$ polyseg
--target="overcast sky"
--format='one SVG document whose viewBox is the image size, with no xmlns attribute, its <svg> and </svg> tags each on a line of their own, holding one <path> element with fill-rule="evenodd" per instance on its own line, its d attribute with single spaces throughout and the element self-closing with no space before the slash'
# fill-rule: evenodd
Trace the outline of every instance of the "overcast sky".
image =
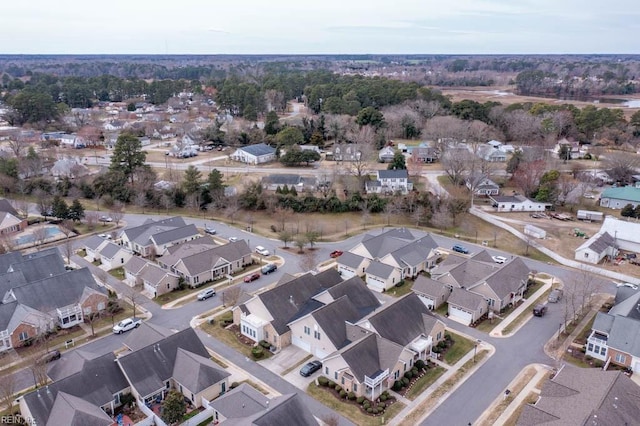
<svg viewBox="0 0 640 426">
<path fill-rule="evenodd" d="M 637 35 L 640 28 L 640 0 L 632 0 L 307 0 L 108 0 L 4 0 L 0 12 L 0 53 L 25 54 L 128 54 L 132 53 L 163 54 L 375 53 L 472 53 L 640 53 Z"/>
</svg>

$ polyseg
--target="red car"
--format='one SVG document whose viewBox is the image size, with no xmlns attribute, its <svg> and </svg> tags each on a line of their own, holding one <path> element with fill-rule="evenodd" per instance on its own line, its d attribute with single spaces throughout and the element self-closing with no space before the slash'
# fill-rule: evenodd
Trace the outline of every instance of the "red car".
<svg viewBox="0 0 640 426">
<path fill-rule="evenodd" d="M 331 251 L 330 257 L 332 258 L 336 258 L 342 255 L 343 253 L 344 252 L 340 250 L 336 250 L 332 252 Z"/>
<path fill-rule="evenodd" d="M 260 274 L 258 273 L 254 273 L 250 275 L 248 275 L 244 278 L 244 282 L 247 283 L 251 282 L 260 278 Z"/>
</svg>

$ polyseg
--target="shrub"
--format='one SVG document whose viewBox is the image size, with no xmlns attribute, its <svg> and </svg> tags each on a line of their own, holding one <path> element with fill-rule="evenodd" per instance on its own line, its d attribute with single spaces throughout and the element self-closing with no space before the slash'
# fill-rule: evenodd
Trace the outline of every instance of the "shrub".
<svg viewBox="0 0 640 426">
<path fill-rule="evenodd" d="M 408 378 L 404 377 L 401 380 L 404 388 L 405 387 L 410 383 L 410 380 Z"/>
<path fill-rule="evenodd" d="M 262 347 L 258 346 L 254 347 L 253 347 L 251 351 L 253 357 L 257 359 L 262 358 L 264 354 L 264 351 Z"/>
<path fill-rule="evenodd" d="M 451 342 L 453 341 L 452 337 L 449 333 L 445 333 L 445 336 L 444 337 L 446 341 L 451 341 Z"/>
<path fill-rule="evenodd" d="M 260 346 L 264 348 L 269 349 L 271 346 L 271 344 L 265 340 L 261 340 L 259 343 Z"/>
<path fill-rule="evenodd" d="M 408 371 L 404 373 L 404 378 L 409 379 L 409 380 L 413 377 L 413 373 L 410 371 Z"/>
<path fill-rule="evenodd" d="M 392 389 L 397 392 L 401 390 L 403 386 L 402 385 L 401 381 L 397 380 L 393 383 Z"/>
<path fill-rule="evenodd" d="M 346 398 L 347 394 L 348 393 L 344 390 L 340 390 L 339 393 L 339 394 L 341 398 Z"/>
<path fill-rule="evenodd" d="M 447 343 L 444 341 L 440 341 L 437 345 L 438 348 L 440 349 L 444 349 L 446 347 Z"/>
<path fill-rule="evenodd" d="M 357 396 L 356 402 L 361 405 L 362 405 L 365 400 L 365 398 L 361 396 L 359 396 L 358 398 Z"/>
<path fill-rule="evenodd" d="M 385 395 L 383 393 L 380 397 L 381 402 L 382 401 L 385 401 L 389 398 Z"/>
<path fill-rule="evenodd" d="M 342 387 L 339 385 L 335 385 L 335 390 L 338 392 L 342 391 Z"/>
<path fill-rule="evenodd" d="M 328 382 L 328 387 L 332 387 L 331 388 L 335 387 L 336 383 L 330 380 Z"/>
<path fill-rule="evenodd" d="M 386 406 L 387 405 L 383 402 L 382 402 L 378 404 L 377 407 L 380 411 L 383 411 Z"/>
<path fill-rule="evenodd" d="M 323 386 L 327 386 L 327 385 L 329 381 L 326 377 L 322 376 L 321 375 L 318 379 L 318 381 L 319 385 Z"/>
<path fill-rule="evenodd" d="M 436 347 L 434 347 L 433 346 L 432 351 L 437 354 L 441 352 L 441 347 L 440 349 L 437 345 Z"/>
<path fill-rule="evenodd" d="M 375 408 L 372 408 L 372 414 L 377 414 L 379 413 L 379 409 L 377 407 L 373 407 Z"/>
<path fill-rule="evenodd" d="M 277 227 L 275 225 L 271 225 L 270 228 L 272 232 L 277 233 L 278 233 Z"/>
<path fill-rule="evenodd" d="M 602 366 L 604 365 L 603 361 L 599 360 L 595 360 L 594 362 L 594 366 L 598 368 L 604 367 Z"/>
<path fill-rule="evenodd" d="M 348 395 L 348 399 L 351 400 L 355 400 L 356 398 L 356 396 L 354 392 L 349 392 Z"/>
<path fill-rule="evenodd" d="M 371 406 L 369 402 L 370 401 L 365 401 L 363 404 L 363 408 L 366 410 L 368 410 Z"/>
<path fill-rule="evenodd" d="M 417 376 L 419 372 L 418 368 L 415 368 L 415 367 L 411 369 L 411 371 L 413 375 L 413 376 Z"/>
<path fill-rule="evenodd" d="M 371 407 L 367 407 L 366 409 L 367 413 L 371 413 L 370 414 L 374 411 L 373 410 Z"/>
<path fill-rule="evenodd" d="M 593 359 L 592 356 L 588 355 L 585 356 L 585 361 L 591 361 Z"/>
<path fill-rule="evenodd" d="M 232 382 L 230 386 L 231 389 L 233 389 L 239 386 L 239 383 L 237 382 Z"/>
<path fill-rule="evenodd" d="M 425 368 L 426 366 L 425 362 L 422 360 L 420 359 L 416 361 L 415 366 L 418 370 L 421 370 Z"/>
</svg>

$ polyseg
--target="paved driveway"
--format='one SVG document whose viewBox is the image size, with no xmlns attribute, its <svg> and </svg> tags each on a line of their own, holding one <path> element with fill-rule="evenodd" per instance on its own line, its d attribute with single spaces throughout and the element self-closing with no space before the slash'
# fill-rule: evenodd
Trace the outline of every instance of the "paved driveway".
<svg viewBox="0 0 640 426">
<path fill-rule="evenodd" d="M 279 352 L 270 358 L 259 362 L 263 366 L 275 374 L 280 375 L 287 370 L 300 364 L 309 354 L 309 353 L 293 345 L 290 345 Z"/>
</svg>

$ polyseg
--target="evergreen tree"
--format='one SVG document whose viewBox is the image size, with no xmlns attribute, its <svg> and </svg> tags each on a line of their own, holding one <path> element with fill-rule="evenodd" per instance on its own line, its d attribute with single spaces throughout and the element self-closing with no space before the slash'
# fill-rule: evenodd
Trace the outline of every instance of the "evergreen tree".
<svg viewBox="0 0 640 426">
<path fill-rule="evenodd" d="M 84 208 L 78 199 L 74 199 L 69 209 L 68 218 L 74 221 L 74 222 L 78 222 L 82 220 L 85 216 Z"/>
<path fill-rule="evenodd" d="M 64 199 L 58 195 L 56 195 L 53 200 L 52 205 L 52 212 L 53 216 L 59 219 L 67 219 L 69 214 L 69 209 Z"/>
<path fill-rule="evenodd" d="M 185 170 L 184 179 L 182 183 L 182 187 L 184 191 L 187 196 L 196 193 L 200 188 L 202 183 L 201 180 L 202 176 L 200 172 L 197 167 L 191 165 Z"/>
<path fill-rule="evenodd" d="M 140 140 L 135 136 L 128 133 L 124 133 L 119 136 L 115 145 L 111 160 L 110 170 L 121 171 L 125 176 L 133 185 L 134 176 L 134 172 L 137 168 L 145 166 L 146 156 L 146 152 L 142 150 L 142 146 Z"/>
</svg>

